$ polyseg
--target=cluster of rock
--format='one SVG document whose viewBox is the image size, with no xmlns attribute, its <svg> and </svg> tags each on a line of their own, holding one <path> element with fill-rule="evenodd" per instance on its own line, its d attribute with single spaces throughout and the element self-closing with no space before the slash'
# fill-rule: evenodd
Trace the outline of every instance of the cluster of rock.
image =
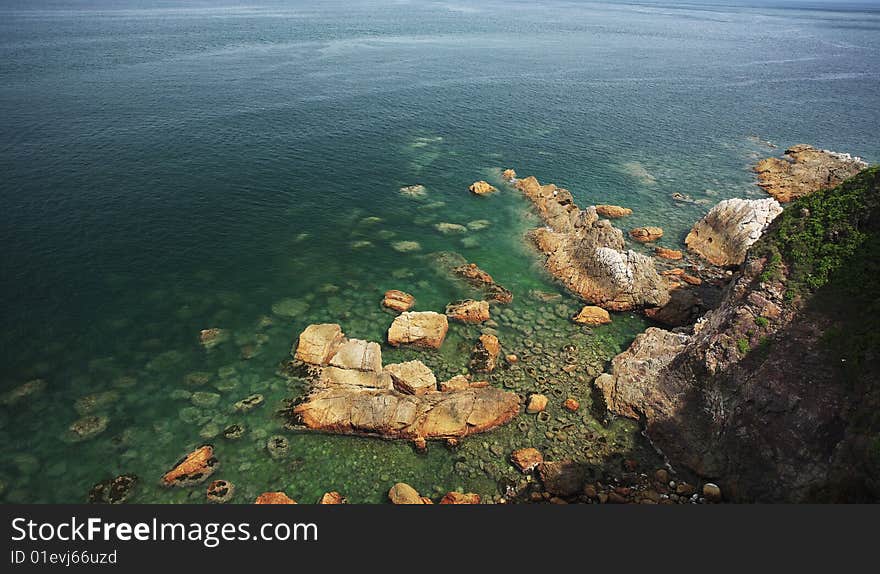
<svg viewBox="0 0 880 574">
<path fill-rule="evenodd" d="M 831 189 L 866 168 L 868 164 L 860 158 L 847 154 L 818 149 L 806 144 L 798 144 L 786 150 L 782 158 L 771 157 L 762 160 L 755 165 L 754 170 L 758 176 L 758 185 L 780 202 L 788 202 L 819 189 Z"/>
<path fill-rule="evenodd" d="M 519 399 L 516 394 L 473 383 L 438 384 L 432 371 L 419 360 L 383 366 L 379 344 L 345 337 L 340 326 L 333 323 L 308 326 L 300 336 L 294 352 L 295 358 L 310 367 L 311 390 L 306 399 L 292 410 L 293 422 L 311 429 L 343 434 L 359 434 L 412 440 L 424 444 L 425 439 L 454 439 L 489 430 L 510 421 L 519 411 Z M 411 343 L 443 336 L 427 333 L 425 325 L 414 328 L 410 319 L 405 316 L 420 315 L 407 311 L 394 320 L 408 321 L 408 327 L 399 331 L 410 333 L 405 339 Z M 445 316 L 433 313 L 443 319 L 445 336 Z"/>
<path fill-rule="evenodd" d="M 397 483 L 391 487 L 388 493 L 388 498 L 391 503 L 397 505 L 415 505 L 434 504 L 433 500 L 428 497 L 420 495 L 416 489 L 405 483 Z M 463 493 L 452 491 L 442 497 L 439 504 L 481 504 L 481 498 L 478 494 L 472 493 Z"/>
<path fill-rule="evenodd" d="M 546 266 L 549 272 L 562 282 L 572 291 L 589 302 L 609 310 L 620 311 L 643 307 L 661 307 L 669 301 L 669 294 L 665 283 L 657 272 L 650 257 L 625 248 L 623 233 L 605 219 L 600 219 L 596 208 L 592 206 L 582 210 L 576 206 L 570 192 L 553 184 L 541 185 L 534 176 L 516 180 L 515 184 L 533 203 L 547 226 L 533 231 L 533 238 L 541 251 L 547 255 Z M 649 233 L 657 233 L 652 229 Z"/>
</svg>

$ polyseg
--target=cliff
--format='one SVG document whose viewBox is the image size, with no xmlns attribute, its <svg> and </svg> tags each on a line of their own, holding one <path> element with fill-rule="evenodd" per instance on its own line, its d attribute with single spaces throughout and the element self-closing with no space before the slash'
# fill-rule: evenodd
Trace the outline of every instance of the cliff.
<svg viewBox="0 0 880 574">
<path fill-rule="evenodd" d="M 619 415 L 642 419 L 652 440 L 677 470 L 689 471 L 720 485 L 726 499 L 748 501 L 855 501 L 880 499 L 880 363 L 876 354 L 880 344 L 880 170 L 874 166 L 832 189 L 823 189 L 794 200 L 751 248 L 719 305 L 690 328 L 673 332 L 653 328 L 638 337 L 630 348 L 612 361 L 612 370 L 594 381 L 609 410 Z"/>
</svg>

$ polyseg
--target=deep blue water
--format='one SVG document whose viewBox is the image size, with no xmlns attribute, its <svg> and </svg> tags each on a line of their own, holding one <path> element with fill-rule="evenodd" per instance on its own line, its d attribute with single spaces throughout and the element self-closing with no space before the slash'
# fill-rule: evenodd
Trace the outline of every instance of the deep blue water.
<svg viewBox="0 0 880 574">
<path fill-rule="evenodd" d="M 800 141 L 880 161 L 880 10 L 873 2 L 669 3 L 352 1 L 325 2 L 36 1 L 0 3 L 0 366 L 0 386 L 7 390 L 39 376 L 48 390 L 28 404 L 0 407 L 0 499 L 12 501 L 77 501 L 96 480 L 133 467 L 150 481 L 199 438 L 200 425 L 176 416 L 188 402 L 169 397 L 185 373 L 233 367 L 244 388 L 280 398 L 288 391 L 273 372 L 302 327 L 315 320 L 338 320 L 351 335 L 380 340 L 390 318 L 377 309 L 377 296 L 390 287 L 414 292 L 423 308 L 440 308 L 458 293 L 429 269 L 423 254 L 452 249 L 475 261 L 526 300 L 529 289 L 553 289 L 521 235 L 530 224 L 525 202 L 509 189 L 487 200 L 471 197 L 466 187 L 476 179 L 496 180 L 505 166 L 570 188 L 581 203 L 616 203 L 636 210 L 626 225 L 662 225 L 665 245 L 675 247 L 708 205 L 730 196 L 761 197 L 748 167 L 757 159 Z M 407 447 L 354 439 L 304 438 L 299 479 L 267 464 L 252 488 L 286 487 L 312 498 L 346 480 L 355 501 L 381 500 L 374 457 L 393 457 L 404 478 L 456 485 L 451 456 L 441 452 L 416 459 Z M 236 347 L 207 356 L 197 344 L 198 329 L 219 325 L 234 332 L 237 346 L 251 344 L 259 318 L 287 298 L 306 303 L 297 317 L 277 318 L 257 358 L 241 361 Z M 59 439 L 76 415 L 75 398 L 120 387 L 125 398 L 109 406 L 110 426 L 99 438 L 72 446 Z M 624 344 L 643 323 L 622 316 L 606 333 L 610 347 Z M 461 236 L 440 235 L 432 225 L 486 220 L 490 227 Z M 425 184 L 427 198 L 403 198 L 400 186 Z M 421 251 L 401 254 L 392 247 L 396 241 L 418 241 Z M 670 198 L 675 191 L 703 202 L 682 207 Z M 249 474 L 247 453 L 234 454 L 241 473 Z M 141 500 L 171 500 L 166 493 L 147 491 Z M 113 386 L 120 376 L 135 377 L 135 387 Z M 771 151 L 750 135 L 779 145 Z"/>
</svg>

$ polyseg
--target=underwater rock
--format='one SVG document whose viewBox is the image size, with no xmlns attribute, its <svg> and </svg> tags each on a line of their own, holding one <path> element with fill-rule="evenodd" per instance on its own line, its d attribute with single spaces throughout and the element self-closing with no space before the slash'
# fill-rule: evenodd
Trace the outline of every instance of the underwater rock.
<svg viewBox="0 0 880 574">
<path fill-rule="evenodd" d="M 679 260 L 683 258 L 683 255 L 681 251 L 658 246 L 656 247 L 654 252 L 655 256 L 663 259 L 672 260 Z"/>
<path fill-rule="evenodd" d="M 440 500 L 439 504 L 458 504 L 462 505 L 481 504 L 481 498 L 479 494 L 473 493 L 461 493 L 452 491 L 448 493 Z"/>
<path fill-rule="evenodd" d="M 410 312 L 403 313 L 394 319 L 387 333 L 388 343 L 393 346 L 406 345 L 427 348 L 439 348 L 442 344 L 448 330 L 448 320 L 446 316 L 438 313 L 429 311 L 421 312 Z"/>
<path fill-rule="evenodd" d="M 201 483 L 215 472 L 219 466 L 219 461 L 214 455 L 214 449 L 212 445 L 203 445 L 180 460 L 167 472 L 163 476 L 161 482 L 163 486 L 190 486 Z"/>
<path fill-rule="evenodd" d="M 503 180 L 509 183 L 514 181 L 516 179 L 517 175 L 514 169 L 509 168 L 502 171 L 501 176 Z"/>
<path fill-rule="evenodd" d="M 382 371 L 382 366 L 381 349 L 378 343 L 355 339 L 348 339 L 341 343 L 330 360 L 330 366 L 346 369 L 352 369 L 362 371 Z"/>
<path fill-rule="evenodd" d="M 347 499 L 338 492 L 334 491 L 323 494 L 318 504 L 327 505 L 333 505 L 348 504 Z"/>
<path fill-rule="evenodd" d="M 476 195 L 485 195 L 493 193 L 498 191 L 497 189 L 485 181 L 481 180 L 473 183 L 469 188 L 472 193 Z"/>
<path fill-rule="evenodd" d="M 740 265 L 745 259 L 747 251 L 761 236 L 767 227 L 784 209 L 775 199 L 769 198 L 758 200 L 746 200 L 735 198 L 720 202 L 711 209 L 708 214 L 695 224 L 685 240 L 687 247 L 713 264 L 722 267 Z"/>
<path fill-rule="evenodd" d="M 90 414 L 107 408 L 119 399 L 119 393 L 114 390 L 110 390 L 91 394 L 78 398 L 74 404 L 74 408 L 78 414 L 82 416 Z"/>
<path fill-rule="evenodd" d="M 218 328 L 201 329 L 199 336 L 199 343 L 206 349 L 211 349 L 223 342 L 229 339 L 229 333 L 225 330 Z"/>
<path fill-rule="evenodd" d="M 612 321 L 610 315 L 606 310 L 596 306 L 584 306 L 576 316 L 572 320 L 576 323 L 591 326 L 597 326 L 611 323 Z"/>
<path fill-rule="evenodd" d="M 632 229 L 629 232 L 630 237 L 636 241 L 643 243 L 649 242 L 653 242 L 659 239 L 663 236 L 663 232 L 662 228 L 654 226 L 648 226 L 644 227 L 640 227 Z"/>
<path fill-rule="evenodd" d="M 435 391 L 437 390 L 437 382 L 434 373 L 425 365 L 421 361 L 416 360 L 403 363 L 386 365 L 385 370 L 391 377 L 393 382 L 394 388 L 403 393 L 417 395 Z"/>
<path fill-rule="evenodd" d="M 500 342 L 495 335 L 487 334 L 481 335 L 472 351 L 469 367 L 473 372 L 490 373 L 495 370 L 501 350 Z"/>
<path fill-rule="evenodd" d="M 233 407 L 236 412 L 247 412 L 257 407 L 261 406 L 264 402 L 264 398 L 262 394 L 257 393 L 249 396 L 234 403 Z"/>
<path fill-rule="evenodd" d="M 104 480 L 95 484 L 89 492 L 88 497 L 88 503 L 111 504 L 119 504 L 125 502 L 131 494 L 138 481 L 138 476 L 131 474 L 123 474 L 110 479 Z"/>
<path fill-rule="evenodd" d="M 187 374 L 184 378 L 184 384 L 188 386 L 202 386 L 206 384 L 211 380 L 212 374 L 208 372 L 193 372 Z"/>
<path fill-rule="evenodd" d="M 468 228 L 463 225 L 445 222 L 441 222 L 434 225 L 435 229 L 441 233 L 445 235 L 464 234 L 468 232 Z"/>
<path fill-rule="evenodd" d="M 487 228 L 491 225 L 491 221 L 484 219 L 469 221 L 466 226 L 468 230 L 473 231 L 480 231 Z"/>
<path fill-rule="evenodd" d="M 397 483 L 388 491 L 388 497 L 391 503 L 396 505 L 419 504 L 423 504 L 425 503 L 417 491 L 409 485 L 404 483 Z"/>
<path fill-rule="evenodd" d="M 289 451 L 289 442 L 287 438 L 281 435 L 272 435 L 267 441 L 266 448 L 272 458 L 277 460 L 286 457 Z"/>
<path fill-rule="evenodd" d="M 526 410 L 526 414 L 534 414 L 542 412 L 545 410 L 548 403 L 548 397 L 542 394 L 530 394 Z"/>
<path fill-rule="evenodd" d="M 93 415 L 91 416 L 86 416 L 72 423 L 68 428 L 70 441 L 77 442 L 87 440 L 92 438 L 103 432 L 107 427 L 109 423 L 109 417 Z"/>
<path fill-rule="evenodd" d="M 399 312 L 403 312 L 407 311 L 413 307 L 415 303 L 415 299 L 413 295 L 399 290 L 389 290 L 385 292 L 382 304 L 385 307 Z"/>
<path fill-rule="evenodd" d="M 265 492 L 258 496 L 254 503 L 255 504 L 297 504 L 297 502 L 289 497 L 283 492 Z"/>
<path fill-rule="evenodd" d="M 311 324 L 299 335 L 298 344 L 294 353 L 295 358 L 305 363 L 316 365 L 327 365 L 345 338 L 341 328 L 338 324 Z"/>
<path fill-rule="evenodd" d="M 228 426 L 222 431 L 223 437 L 229 440 L 236 440 L 240 438 L 244 435 L 246 429 L 242 424 L 235 423 Z"/>
<path fill-rule="evenodd" d="M 640 307 L 663 306 L 669 298 L 667 285 L 657 273 L 651 258 L 631 250 L 625 251 L 624 235 L 607 220 L 600 218 L 594 206 L 582 210 L 577 207 L 570 192 L 551 184 L 541 186 L 534 177 L 517 180 L 516 185 L 532 202 L 547 225 L 532 232 L 531 236 L 540 250 L 548 256 L 545 265 L 548 271 L 575 293 L 589 302 L 609 310 L 622 311 Z"/>
<path fill-rule="evenodd" d="M 488 300 L 500 303 L 510 303 L 513 298 L 512 292 L 495 282 L 491 275 L 481 269 L 474 263 L 468 263 L 453 268 L 453 273 L 458 276 L 465 279 L 470 285 L 483 290 Z"/>
<path fill-rule="evenodd" d="M 397 251 L 403 253 L 407 253 L 421 250 L 421 246 L 418 242 L 414 241 L 399 241 L 392 243 L 392 248 Z"/>
<path fill-rule="evenodd" d="M 427 195 L 427 190 L 425 186 L 420 184 L 413 185 L 405 186 L 399 189 L 399 191 L 402 195 L 413 198 L 418 198 L 423 197 Z"/>
<path fill-rule="evenodd" d="M 291 318 L 299 316 L 307 312 L 310 306 L 309 303 L 300 299 L 287 298 L 272 305 L 272 312 L 277 315 L 284 317 Z"/>
<path fill-rule="evenodd" d="M 202 408 L 210 408 L 216 405 L 219 401 L 221 397 L 219 394 L 210 392 L 201 391 L 192 393 L 190 399 L 193 405 Z"/>
<path fill-rule="evenodd" d="M 453 302 L 446 306 L 445 315 L 453 320 L 468 323 L 478 323 L 486 321 L 490 319 L 489 303 L 486 301 L 478 301 L 469 299 Z"/>
<path fill-rule="evenodd" d="M 9 406 L 14 405 L 23 400 L 25 400 L 45 390 L 47 384 L 44 379 L 35 379 L 22 384 L 15 388 L 3 394 L 0 400 L 0 404 Z"/>
<path fill-rule="evenodd" d="M 515 450 L 511 455 L 511 460 L 513 463 L 521 472 L 526 473 L 530 472 L 543 462 L 543 456 L 540 451 L 531 447 Z"/>
<path fill-rule="evenodd" d="M 220 504 L 231 501 L 235 492 L 235 485 L 229 481 L 223 480 L 215 480 L 208 485 L 206 492 L 206 498 L 208 502 Z"/>
<path fill-rule="evenodd" d="M 760 161 L 753 168 L 758 177 L 758 185 L 779 202 L 785 203 L 818 190 L 832 188 L 866 168 L 868 164 L 860 158 L 847 154 L 818 149 L 806 144 L 798 144 L 786 150 L 782 158 L 767 158 Z"/>
<path fill-rule="evenodd" d="M 596 205 L 595 207 L 598 214 L 604 217 L 611 218 L 619 218 L 628 216 L 633 213 L 632 209 L 613 205 Z"/>
</svg>

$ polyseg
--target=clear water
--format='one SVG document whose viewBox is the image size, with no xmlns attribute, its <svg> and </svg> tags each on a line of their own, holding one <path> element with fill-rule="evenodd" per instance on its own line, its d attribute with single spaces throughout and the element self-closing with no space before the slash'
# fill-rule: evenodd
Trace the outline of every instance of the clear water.
<svg viewBox="0 0 880 574">
<path fill-rule="evenodd" d="M 177 458 L 229 422 L 244 422 L 249 432 L 237 443 L 214 437 L 222 467 L 215 476 L 238 484 L 238 503 L 279 488 L 307 503 L 336 489 L 355 502 L 379 502 L 391 484 L 402 480 L 431 495 L 458 488 L 496 497 L 513 476 L 505 457 L 514 446 L 539 446 L 554 456 L 581 458 L 602 468 L 634 453 L 654 463 L 634 423 L 599 424 L 587 410 L 569 416 L 555 396 L 545 426 L 531 419 L 469 440 L 457 451 L 433 444 L 425 456 L 398 442 L 284 432 L 273 412 L 282 399 L 303 393 L 303 385 L 275 374 L 302 328 L 313 321 L 338 321 L 350 336 L 380 340 L 392 318 L 378 307 L 382 291 L 394 287 L 416 294 L 419 309 L 436 309 L 468 293 L 432 266 L 431 252 L 454 251 L 489 271 L 517 297 L 497 327 L 505 349 L 551 362 L 561 347 L 573 341 L 599 367 L 645 326 L 642 318 L 622 313 L 612 325 L 589 332 L 569 324 L 578 303 L 569 297 L 547 305 L 528 294 L 533 290 L 559 292 L 522 236 L 536 222 L 523 199 L 509 187 L 489 198 L 471 197 L 466 187 L 477 178 L 497 182 L 504 167 L 570 188 L 581 203 L 615 203 L 636 210 L 624 225 L 662 225 L 665 246 L 678 246 L 692 223 L 713 203 L 728 196 L 760 197 L 748 165 L 772 151 L 750 135 L 785 146 L 803 141 L 880 161 L 880 14 L 872 3 L 721 3 L 393 2 L 232 2 L 16 0 L 0 5 L 0 296 L 0 386 L 6 391 L 34 378 L 46 379 L 46 391 L 0 410 L 0 500 L 8 502 L 79 502 L 98 480 L 128 471 L 142 477 L 132 500 L 143 502 L 201 501 L 204 488 L 162 490 L 157 479 Z M 462 369 L 477 329 L 454 326 L 440 354 L 386 350 L 386 362 L 418 355 L 447 375 Z M 65 439 L 80 397 L 109 392 L 93 411 L 110 418 L 105 432 L 74 444 Z M 209 352 L 198 346 L 199 329 L 228 328 L 233 339 Z M 288 459 L 275 461 L 264 451 L 267 437 L 281 432 L 292 441 Z M 433 227 L 437 222 L 465 223 L 487 219 L 487 228 L 447 237 Z M 254 391 L 266 395 L 267 405 L 241 417 L 229 405 Z M 561 390 L 589 404 L 587 370 Z M 222 395 L 214 407 L 193 407 L 187 393 L 206 390 Z M 404 198 L 397 189 L 418 182 L 428 189 L 425 198 Z M 191 372 L 210 372 L 210 381 L 197 389 L 183 382 Z M 392 247 L 397 241 L 417 241 L 421 250 L 403 254 Z M 540 388 L 527 376 L 511 386 L 524 393 Z M 701 201 L 683 205 L 670 199 L 675 191 Z"/>
</svg>

